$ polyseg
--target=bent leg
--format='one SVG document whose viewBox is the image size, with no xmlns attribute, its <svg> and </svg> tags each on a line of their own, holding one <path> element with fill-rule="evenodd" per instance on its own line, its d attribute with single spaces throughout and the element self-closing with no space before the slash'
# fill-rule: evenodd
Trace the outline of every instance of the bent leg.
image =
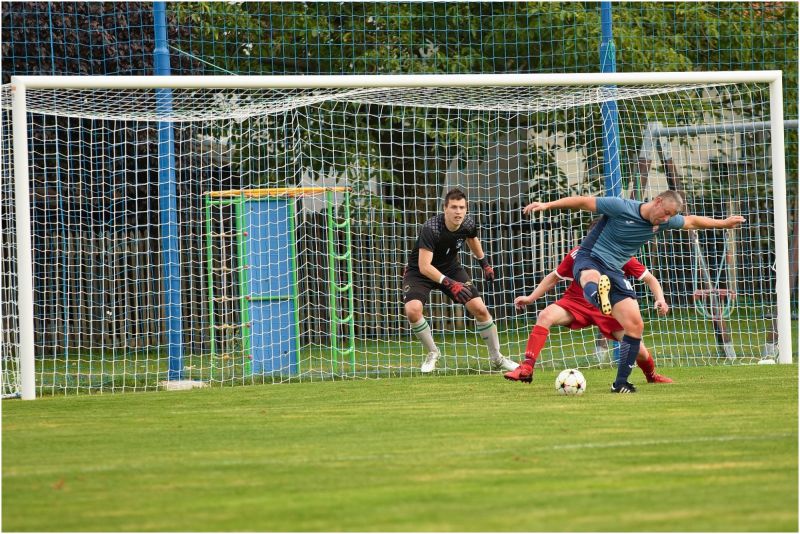
<svg viewBox="0 0 800 534">
<path fill-rule="evenodd" d="M 469 300 L 464 306 L 472 315 L 478 323 L 484 323 L 488 321 L 492 321 L 492 317 L 481 297 L 477 297 Z"/>
<path fill-rule="evenodd" d="M 619 360 L 617 374 L 613 387 L 615 391 L 628 384 L 628 379 L 636 361 L 640 348 L 644 327 L 637 300 L 630 298 L 626 298 L 613 305 L 612 316 L 623 326 L 624 334 L 620 342 Z"/>
<path fill-rule="evenodd" d="M 418 300 L 411 300 L 405 304 L 405 313 L 413 333 L 420 341 L 428 354 L 433 353 L 439 354 L 439 351 L 433 339 L 430 327 L 423 314 L 423 303 Z"/>
<path fill-rule="evenodd" d="M 514 381 L 519 381 L 528 383 L 532 382 L 533 371 L 537 359 L 546 342 L 549 335 L 549 329 L 551 326 L 558 325 L 566 326 L 572 323 L 574 319 L 573 315 L 567 310 L 556 304 L 551 304 L 540 313 L 527 341 L 524 359 L 516 369 L 508 373 L 505 373 L 504 378 Z"/>
<path fill-rule="evenodd" d="M 625 298 L 614 304 L 612 311 L 612 315 L 619 323 L 622 327 L 625 335 L 641 338 L 644 330 L 644 324 L 642 319 L 638 302 L 632 298 Z"/>
<path fill-rule="evenodd" d="M 581 270 L 579 282 L 583 289 L 584 296 L 588 302 L 598 308 L 600 308 L 599 291 L 600 272 L 594 269 L 587 269 L 582 271 Z"/>
<path fill-rule="evenodd" d="M 574 321 L 574 316 L 567 310 L 556 304 L 551 304 L 542 311 L 537 318 L 536 324 L 533 328 L 527 342 L 524 363 L 533 368 L 538 357 L 547 340 L 549 333 L 549 329 L 553 326 L 566 326 L 570 324 Z"/>
<path fill-rule="evenodd" d="M 656 373 L 656 367 L 655 362 L 650 352 L 645 345 L 643 341 L 641 341 L 639 350 L 636 359 L 636 363 L 642 371 L 648 383 L 673 383 L 672 379 L 660 374 Z M 622 340 L 624 333 L 623 329 L 613 332 L 613 336 L 618 340 Z"/>
<path fill-rule="evenodd" d="M 491 363 L 494 367 L 510 371 L 516 369 L 517 364 L 507 359 L 501 354 L 498 334 L 496 325 L 484 302 L 480 297 L 476 297 L 467 302 L 465 306 L 475 319 L 477 332 L 484 341 L 488 350 Z"/>
<path fill-rule="evenodd" d="M 638 365 L 644 370 L 643 364 L 648 360 L 652 360 L 650 354 L 643 341 L 641 341 L 638 353 L 636 359 Z M 621 341 L 625 335 L 624 330 L 617 330 L 612 333 L 613 337 L 618 341 Z"/>
<path fill-rule="evenodd" d="M 404 311 L 409 323 L 415 323 L 423 318 L 423 305 L 422 301 L 414 299 L 416 300 L 411 300 L 405 303 L 404 307 Z"/>
</svg>

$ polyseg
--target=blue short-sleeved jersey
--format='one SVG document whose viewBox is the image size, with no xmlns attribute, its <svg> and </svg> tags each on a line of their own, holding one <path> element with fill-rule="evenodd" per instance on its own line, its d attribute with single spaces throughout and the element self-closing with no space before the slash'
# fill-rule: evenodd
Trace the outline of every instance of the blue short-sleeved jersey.
<svg viewBox="0 0 800 534">
<path fill-rule="evenodd" d="M 620 269 L 633 256 L 637 255 L 641 246 L 651 240 L 658 232 L 670 229 L 678 229 L 683 227 L 685 222 L 683 216 L 679 214 L 672 217 L 665 223 L 655 226 L 650 222 L 642 217 L 640 210 L 643 202 L 613 197 L 598 197 L 596 200 L 597 212 L 603 216 L 599 223 L 590 231 L 581 244 L 581 250 L 589 252 L 593 257 L 597 258 L 610 267 Z"/>
</svg>

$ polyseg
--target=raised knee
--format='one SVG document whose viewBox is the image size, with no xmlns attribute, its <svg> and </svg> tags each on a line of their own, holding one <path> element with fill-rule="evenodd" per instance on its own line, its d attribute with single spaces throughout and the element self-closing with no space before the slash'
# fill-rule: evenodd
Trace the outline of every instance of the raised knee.
<svg viewBox="0 0 800 534">
<path fill-rule="evenodd" d="M 597 283 L 599 281 L 600 275 L 599 271 L 591 269 L 588 269 L 580 272 L 580 282 L 581 286 L 585 286 L 585 284 L 589 282 L 593 282 Z"/>
<path fill-rule="evenodd" d="M 628 327 L 628 333 L 636 337 L 641 338 L 643 334 L 644 328 L 644 322 L 640 319 L 632 322 Z"/>
<path fill-rule="evenodd" d="M 421 302 L 417 301 L 412 301 L 405 304 L 405 313 L 407 318 L 410 322 L 415 323 L 422 319 L 423 315 L 423 307 Z"/>
<path fill-rule="evenodd" d="M 550 328 L 553 324 L 555 320 L 554 314 L 546 308 L 539 315 L 537 318 L 536 325 L 546 328 Z"/>
<path fill-rule="evenodd" d="M 470 311 L 478 322 L 486 322 L 492 319 L 492 317 L 486 306 L 481 301 L 475 308 L 470 310 Z M 478 301 L 478 299 L 474 299 L 472 302 Z"/>
</svg>

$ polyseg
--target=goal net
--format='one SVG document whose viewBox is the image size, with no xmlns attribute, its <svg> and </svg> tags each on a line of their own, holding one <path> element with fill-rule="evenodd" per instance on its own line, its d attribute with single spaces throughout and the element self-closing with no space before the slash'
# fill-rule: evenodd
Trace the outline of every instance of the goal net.
<svg viewBox="0 0 800 534">
<path fill-rule="evenodd" d="M 718 217 L 741 213 L 748 222 L 734 231 L 665 232 L 637 256 L 661 280 L 671 312 L 665 317 L 656 316 L 648 287 L 634 280 L 646 326 L 644 339 L 659 366 L 756 363 L 781 345 L 777 318 L 786 310 L 786 255 L 784 177 L 774 171 L 769 83 L 630 83 L 608 86 L 581 82 L 577 76 L 562 85 L 510 84 L 487 75 L 478 82 L 449 87 L 447 77 L 415 87 L 349 86 L 284 89 L 259 87 L 209 79 L 197 88 L 62 88 L 26 88 L 25 139 L 12 145 L 12 89 L 3 87 L 1 244 L 2 350 L 4 396 L 19 391 L 21 321 L 17 300 L 31 298 L 36 394 L 154 389 L 182 379 L 220 385 L 418 375 L 425 351 L 408 324 L 402 304 L 402 272 L 423 223 L 443 210 L 442 196 L 454 186 L 465 190 L 483 247 L 499 275 L 492 284 L 483 282 L 478 264 L 466 251 L 460 255 L 497 324 L 503 355 L 518 361 L 538 312 L 561 296 L 569 282 L 562 282 L 525 312 L 514 311 L 514 297 L 530 293 L 582 239 L 593 214 L 563 211 L 523 217 L 522 208 L 532 200 L 550 200 L 569 195 L 613 195 L 646 200 L 669 188 L 686 192 L 687 213 Z M 434 291 L 424 311 L 442 355 L 436 373 L 492 373 L 486 347 L 466 309 Z M 615 344 L 602 342 L 594 329 L 554 328 L 538 362 L 545 368 L 613 366 Z M 20 145 L 27 149 L 31 249 L 17 244 L 21 186 L 13 155 Z M 30 254 L 33 294 L 18 290 L 17 267 Z"/>
</svg>

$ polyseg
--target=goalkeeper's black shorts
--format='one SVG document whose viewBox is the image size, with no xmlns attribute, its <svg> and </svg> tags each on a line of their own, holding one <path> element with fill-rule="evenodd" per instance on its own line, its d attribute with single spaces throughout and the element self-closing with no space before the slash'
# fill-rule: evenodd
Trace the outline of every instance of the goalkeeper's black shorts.
<svg viewBox="0 0 800 534">
<path fill-rule="evenodd" d="M 447 296 L 451 301 L 455 302 L 442 285 L 437 282 L 431 280 L 415 269 L 410 269 L 406 268 L 403 278 L 403 304 L 413 300 L 417 300 L 421 301 L 423 305 L 427 304 L 431 290 L 437 289 Z M 445 276 L 452 279 L 463 283 L 471 289 L 473 299 L 480 296 L 478 289 L 473 285 L 469 275 L 463 267 L 459 266 L 445 270 L 440 270 Z"/>
</svg>

